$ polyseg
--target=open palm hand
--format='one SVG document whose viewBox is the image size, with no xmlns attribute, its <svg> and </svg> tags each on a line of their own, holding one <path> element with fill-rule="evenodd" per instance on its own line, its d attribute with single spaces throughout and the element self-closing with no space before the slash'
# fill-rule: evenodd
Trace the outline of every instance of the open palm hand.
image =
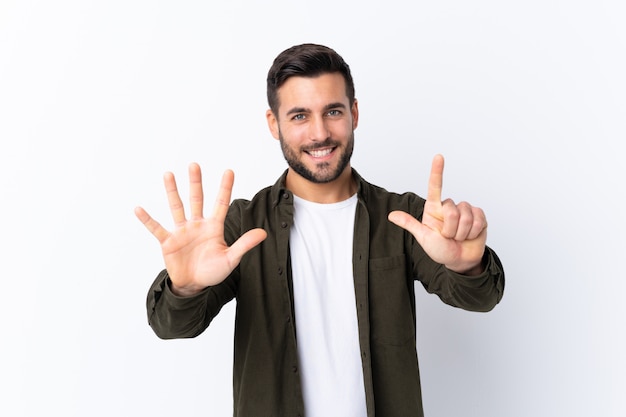
<svg viewBox="0 0 626 417">
<path fill-rule="evenodd" d="M 135 209 L 136 216 L 157 239 L 160 243 L 165 264 L 172 283 L 172 291 L 179 295 L 192 295 L 209 286 L 219 284 L 236 268 L 244 254 L 265 239 L 267 235 L 263 229 L 255 229 L 248 231 L 229 247 L 224 240 L 224 223 L 230 202 L 234 177 L 233 172 L 229 170 L 224 173 L 212 215 L 205 218 L 203 214 L 204 201 L 200 166 L 194 163 L 189 166 L 190 190 L 190 219 L 186 217 L 184 207 L 180 198 L 173 173 L 165 173 L 164 182 L 171 213 L 174 221 L 174 229 L 170 232 L 163 227 L 141 207 Z"/>
</svg>

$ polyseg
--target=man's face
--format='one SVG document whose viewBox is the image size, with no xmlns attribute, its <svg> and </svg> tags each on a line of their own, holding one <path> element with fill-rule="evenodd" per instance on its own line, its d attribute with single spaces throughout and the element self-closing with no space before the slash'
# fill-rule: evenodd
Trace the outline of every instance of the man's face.
<svg viewBox="0 0 626 417">
<path fill-rule="evenodd" d="M 290 168 L 305 179 L 317 183 L 326 183 L 335 180 L 349 165 L 354 143 L 354 133 L 358 120 L 358 108 L 356 100 L 351 108 L 345 92 L 345 81 L 340 73 L 331 73 L 312 78 L 298 76 L 289 78 L 278 90 L 279 107 L 277 116 L 268 110 L 267 116 L 270 129 L 274 137 L 280 141 L 283 154 Z"/>
</svg>

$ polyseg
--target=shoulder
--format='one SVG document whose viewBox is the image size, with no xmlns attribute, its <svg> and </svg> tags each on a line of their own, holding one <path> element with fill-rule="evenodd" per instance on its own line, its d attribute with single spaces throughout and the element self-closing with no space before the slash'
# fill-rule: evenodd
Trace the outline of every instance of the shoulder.
<svg viewBox="0 0 626 417">
<path fill-rule="evenodd" d="M 283 173 L 273 185 L 261 189 L 254 195 L 252 199 L 235 199 L 231 204 L 229 214 L 240 213 L 247 212 L 245 211 L 261 212 L 261 213 L 270 211 L 272 207 L 276 206 L 279 200 L 285 191 L 285 187 L 286 169 Z"/>
<path fill-rule="evenodd" d="M 426 200 L 413 192 L 405 192 L 401 193 L 389 191 L 385 188 L 368 182 L 355 173 L 359 187 L 359 198 L 365 205 L 369 209 L 379 209 L 388 212 L 394 210 L 401 210 L 414 213 L 421 213 Z"/>
<path fill-rule="evenodd" d="M 287 171 L 286 169 L 275 183 L 260 190 L 254 195 L 252 199 L 236 199 L 231 203 L 227 217 L 227 221 L 244 222 L 251 222 L 259 227 L 258 223 L 265 223 L 273 210 L 281 203 L 291 201 L 283 198 L 285 195 L 289 195 L 285 186 L 285 182 Z"/>
<path fill-rule="evenodd" d="M 252 199 L 244 199 L 242 198 L 233 200 L 229 209 L 229 216 L 238 214 L 240 215 L 246 212 L 266 211 L 269 210 L 272 204 L 272 193 L 271 191 L 273 187 L 266 187 L 257 192 Z"/>
</svg>

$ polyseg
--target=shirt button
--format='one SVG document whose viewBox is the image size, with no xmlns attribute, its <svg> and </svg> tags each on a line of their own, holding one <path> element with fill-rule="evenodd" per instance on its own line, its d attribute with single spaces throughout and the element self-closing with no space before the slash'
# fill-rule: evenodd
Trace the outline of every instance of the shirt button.
<svg viewBox="0 0 626 417">
<path fill-rule="evenodd" d="M 293 366 L 292 369 L 293 372 L 296 373 L 297 373 L 298 368 L 296 367 L 298 366 Z"/>
<path fill-rule="evenodd" d="M 283 272 L 282 267 L 278 267 L 277 271 L 279 275 L 282 275 Z"/>
<path fill-rule="evenodd" d="M 289 199 L 290 195 L 289 197 L 289 193 L 284 193 L 283 196 L 284 199 Z"/>
<path fill-rule="evenodd" d="M 288 223 L 284 221 L 282 223 L 281 221 L 281 226 L 282 228 L 286 228 L 288 225 Z"/>
</svg>

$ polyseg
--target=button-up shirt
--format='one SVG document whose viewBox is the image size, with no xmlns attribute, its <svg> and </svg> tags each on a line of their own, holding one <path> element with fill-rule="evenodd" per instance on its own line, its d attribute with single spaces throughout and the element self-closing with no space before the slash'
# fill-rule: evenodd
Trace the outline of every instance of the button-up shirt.
<svg viewBox="0 0 626 417">
<path fill-rule="evenodd" d="M 243 257 L 239 265 L 222 283 L 207 288 L 195 296 L 179 297 L 172 293 L 167 270 L 162 271 L 151 286 L 147 299 L 148 321 L 157 335 L 164 339 L 194 337 L 202 333 L 227 302 L 236 299 L 233 383 L 234 417 L 304 416 L 304 405 L 300 382 L 289 246 L 290 227 L 293 223 L 293 193 L 285 187 L 286 171 L 275 184 L 262 190 L 251 200 L 236 200 L 231 204 L 225 223 L 225 240 L 229 245 L 249 229 L 262 228 L 267 232 L 267 238 Z M 425 200 L 413 193 L 395 194 L 367 182 L 352 170 L 357 186 L 358 203 L 355 218 L 353 253 L 352 257 L 360 349 L 368 416 L 391 417 L 423 416 L 422 403 L 416 345 L 416 316 L 414 282 L 419 281 L 428 292 L 435 294 L 446 304 L 472 311 L 489 311 L 501 300 L 504 288 L 504 272 L 500 261 L 494 251 L 487 246 L 484 257 L 485 270 L 481 275 L 469 277 L 454 272 L 430 259 L 410 233 L 388 221 L 387 214 L 394 210 L 403 210 L 421 220 Z"/>
</svg>

